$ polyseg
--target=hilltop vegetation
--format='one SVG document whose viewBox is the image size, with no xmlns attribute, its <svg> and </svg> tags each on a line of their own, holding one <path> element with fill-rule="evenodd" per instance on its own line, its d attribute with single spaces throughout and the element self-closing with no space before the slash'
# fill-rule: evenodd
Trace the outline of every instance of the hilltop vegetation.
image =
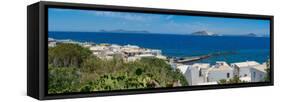
<svg viewBox="0 0 281 102">
<path fill-rule="evenodd" d="M 180 85 L 184 86 L 189 85 L 187 81 L 184 77 L 179 70 L 172 69 L 170 65 L 163 60 L 155 58 L 143 58 L 139 60 L 132 62 L 124 62 L 120 56 L 114 56 L 112 60 L 103 60 L 91 54 L 91 51 L 87 48 L 85 48 L 75 44 L 60 44 L 55 47 L 49 48 L 48 51 L 48 94 L 55 94 L 71 92 L 90 92 L 94 91 L 115 90 L 145 88 L 170 87 L 174 87 L 176 82 Z"/>
</svg>

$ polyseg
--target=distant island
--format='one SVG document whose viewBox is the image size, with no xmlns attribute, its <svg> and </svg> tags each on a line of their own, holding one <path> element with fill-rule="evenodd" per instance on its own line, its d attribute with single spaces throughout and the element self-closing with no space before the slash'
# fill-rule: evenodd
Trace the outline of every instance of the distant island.
<svg viewBox="0 0 281 102">
<path fill-rule="evenodd" d="M 248 33 L 248 34 L 234 35 L 224 35 L 227 36 L 235 36 L 248 37 L 263 37 L 265 36 L 260 36 L 254 33 Z"/>
<path fill-rule="evenodd" d="M 205 31 L 199 31 L 191 33 L 191 35 L 202 36 L 219 36 L 219 35 L 211 32 Z"/>
<path fill-rule="evenodd" d="M 244 36 L 253 37 L 257 37 L 257 35 L 253 33 L 250 33 Z"/>
<path fill-rule="evenodd" d="M 119 33 L 151 33 L 149 31 L 141 30 L 137 31 L 139 30 L 127 30 L 121 29 L 111 30 L 107 30 L 101 29 L 103 30 L 99 30 L 99 32 L 106 32 Z"/>
<path fill-rule="evenodd" d="M 260 36 L 254 33 L 242 34 L 238 35 L 224 34 L 219 34 L 203 30 L 199 31 L 198 31 L 188 34 L 185 35 L 200 36 L 233 36 L 248 37 L 267 37 L 269 36 L 265 35 Z M 122 29 L 108 30 L 100 29 L 102 30 L 96 31 L 98 32 L 102 32 L 117 33 L 138 33 L 142 34 L 149 33 L 151 32 L 144 30 L 126 30 Z"/>
<path fill-rule="evenodd" d="M 269 37 L 265 35 L 261 36 L 258 35 L 254 33 L 243 34 L 239 35 L 229 35 L 225 34 L 223 35 L 214 33 L 207 31 L 203 31 L 205 30 L 201 31 L 194 32 L 188 35 L 197 36 L 233 36 L 248 37 Z"/>
</svg>

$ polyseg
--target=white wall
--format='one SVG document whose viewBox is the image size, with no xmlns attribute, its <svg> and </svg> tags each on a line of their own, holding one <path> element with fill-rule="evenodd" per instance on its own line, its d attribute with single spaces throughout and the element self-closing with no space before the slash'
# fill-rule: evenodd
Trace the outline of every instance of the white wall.
<svg viewBox="0 0 281 102">
<path fill-rule="evenodd" d="M 233 71 L 231 70 L 227 70 L 223 71 L 212 71 L 208 72 L 208 82 L 216 82 L 222 79 L 229 79 L 233 77 Z M 229 78 L 227 78 L 227 73 L 229 73 Z"/>
<path fill-rule="evenodd" d="M 251 78 L 252 82 L 258 82 L 264 80 L 265 74 L 266 76 L 265 72 L 263 72 L 253 68 L 251 68 Z M 254 76 L 254 74 L 255 74 L 255 75 Z"/>
<path fill-rule="evenodd" d="M 203 76 L 199 77 L 199 69 L 191 66 L 189 66 L 189 67 L 184 74 L 186 78 L 188 81 L 189 85 L 197 85 L 199 83 L 204 83 L 204 76 L 202 71 L 202 75 Z"/>
<path fill-rule="evenodd" d="M 251 75 L 250 69 L 252 68 L 240 68 L 239 73 L 239 77 L 248 77 L 252 76 Z M 245 75 L 246 75 L 247 76 L 245 76 Z"/>
<path fill-rule="evenodd" d="M 188 81 L 189 86 L 190 85 L 194 85 L 195 82 L 193 82 L 192 78 L 194 78 L 194 74 L 192 77 L 192 74 L 193 70 L 191 69 L 187 69 L 185 73 L 184 74 L 185 77 Z"/>
<path fill-rule="evenodd" d="M 200 102 L 200 101 L 207 102 L 217 101 L 230 102 L 275 102 L 280 100 L 281 89 L 280 85 L 281 71 L 281 63 L 277 63 L 281 60 L 281 46 L 279 45 L 281 42 L 281 30 L 280 32 L 281 24 L 281 13 L 280 0 L 56 0 L 61 1 L 91 3 L 113 5 L 121 5 L 147 7 L 179 9 L 207 11 L 226 12 L 240 13 L 263 14 L 275 15 L 275 61 L 276 59 L 275 68 L 275 86 L 271 87 L 262 87 L 248 88 L 232 89 L 214 90 L 202 91 L 182 92 L 138 95 L 120 96 L 75 99 L 57 100 L 59 102 L 87 102 L 91 101 L 98 102 L 173 102 L 177 101 Z M 26 30 L 26 6 L 39 0 L 1 0 L 0 13 L 1 11 L 0 23 L 1 27 L 0 32 L 0 61 L 1 65 L 0 78 L 0 102 L 36 102 L 36 100 L 26 96 Z"/>
</svg>

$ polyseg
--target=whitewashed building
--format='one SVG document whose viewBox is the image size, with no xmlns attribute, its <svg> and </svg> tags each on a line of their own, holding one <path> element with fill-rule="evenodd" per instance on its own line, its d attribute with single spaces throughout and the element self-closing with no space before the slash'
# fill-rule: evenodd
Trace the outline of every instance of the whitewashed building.
<svg viewBox="0 0 281 102">
<path fill-rule="evenodd" d="M 53 38 L 48 38 L 48 47 L 55 47 L 57 43 L 56 42 Z"/>
<path fill-rule="evenodd" d="M 217 63 L 210 68 L 208 70 L 206 75 L 207 79 L 207 82 L 217 82 L 223 79 L 227 79 L 226 80 L 233 78 L 233 70 L 227 63 L 222 61 L 218 61 Z"/>
<path fill-rule="evenodd" d="M 205 85 L 218 84 L 217 82 L 223 79 L 228 79 L 233 78 L 233 69 L 225 62 L 219 61 L 214 65 L 212 66 L 208 63 L 196 63 L 192 65 L 178 65 L 177 67 L 183 74 L 188 81 L 189 85 Z"/>
<path fill-rule="evenodd" d="M 186 65 L 180 64 L 176 66 L 183 74 L 188 81 L 189 85 L 205 85 L 218 84 L 219 81 L 223 79 L 228 80 L 234 77 L 235 76 L 239 77 L 240 80 L 250 82 L 258 82 L 263 81 L 266 76 L 267 73 L 265 69 L 267 68 L 266 63 L 260 64 L 258 62 L 254 61 L 249 61 L 243 62 L 233 63 L 229 65 L 226 62 L 222 61 L 217 61 L 215 65 L 211 65 L 207 63 L 196 63 L 192 65 Z"/>
<path fill-rule="evenodd" d="M 247 61 L 245 62 L 232 63 L 231 65 L 234 69 L 234 75 L 239 77 L 240 79 L 241 80 L 249 82 L 256 82 L 263 81 L 265 76 L 266 76 L 266 70 L 265 72 L 266 66 L 265 62 L 264 64 L 259 64 L 258 62 L 254 61 Z"/>
<path fill-rule="evenodd" d="M 205 83 L 206 81 L 206 73 L 208 69 L 209 67 L 210 69 L 210 64 L 206 63 L 195 63 L 197 64 L 189 65 L 180 65 L 176 67 L 183 73 L 183 74 L 188 81 L 189 85 L 198 85 L 198 83 Z"/>
</svg>

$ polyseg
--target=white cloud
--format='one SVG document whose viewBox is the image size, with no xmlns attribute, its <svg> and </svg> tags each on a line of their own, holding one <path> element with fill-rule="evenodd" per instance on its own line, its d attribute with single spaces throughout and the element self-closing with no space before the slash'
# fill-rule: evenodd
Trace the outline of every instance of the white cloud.
<svg viewBox="0 0 281 102">
<path fill-rule="evenodd" d="M 116 18 L 128 20 L 139 21 L 145 21 L 153 19 L 150 17 L 148 17 L 150 16 L 146 14 L 138 15 L 140 14 L 128 13 L 119 12 L 103 11 L 88 11 L 98 16 L 102 16 Z"/>
<path fill-rule="evenodd" d="M 168 20 L 170 20 L 174 17 L 172 15 L 168 15 L 168 17 L 167 15 L 165 19 Z"/>
<path fill-rule="evenodd" d="M 141 14 L 141 15 L 137 13 L 120 12 L 104 11 L 87 10 L 81 10 L 65 9 L 51 9 L 52 11 L 61 12 L 65 12 L 80 13 L 94 14 L 96 16 L 102 16 L 116 18 L 128 20 L 139 21 L 145 21 L 150 20 L 152 19 L 151 15 L 147 14 Z"/>
</svg>

